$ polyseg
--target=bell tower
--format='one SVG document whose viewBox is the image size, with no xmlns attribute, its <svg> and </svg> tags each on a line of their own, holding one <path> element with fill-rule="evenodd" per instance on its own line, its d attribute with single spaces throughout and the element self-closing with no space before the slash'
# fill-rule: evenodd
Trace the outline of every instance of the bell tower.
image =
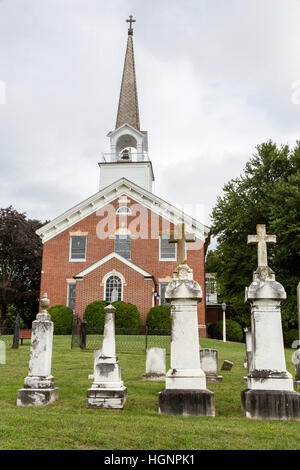
<svg viewBox="0 0 300 470">
<path fill-rule="evenodd" d="M 133 30 L 132 25 L 135 21 L 131 14 L 129 18 L 125 21 L 129 23 L 127 45 L 124 64 L 115 130 L 108 133 L 110 141 L 110 152 L 102 154 L 101 162 L 99 162 L 100 172 L 100 189 L 102 189 L 120 178 L 124 177 L 152 193 L 152 186 L 154 179 L 152 164 L 149 158 L 148 151 L 148 140 L 147 131 L 141 131 L 140 126 L 138 100 L 136 81 L 133 40 Z"/>
</svg>

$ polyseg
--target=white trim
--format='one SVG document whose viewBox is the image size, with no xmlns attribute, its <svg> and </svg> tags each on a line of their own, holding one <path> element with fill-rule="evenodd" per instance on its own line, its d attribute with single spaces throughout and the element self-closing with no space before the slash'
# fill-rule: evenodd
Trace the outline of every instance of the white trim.
<svg viewBox="0 0 300 470">
<path fill-rule="evenodd" d="M 152 277 L 152 275 L 143 269 L 139 267 L 129 260 L 126 259 L 114 252 L 113 252 L 103 258 L 90 266 L 75 276 L 74 277 L 75 279 L 84 277 L 84 276 L 88 274 L 100 266 L 107 262 L 113 258 L 115 258 L 129 267 L 133 269 L 145 277 Z"/>
<path fill-rule="evenodd" d="M 37 235 L 39 235 L 44 243 L 85 218 L 116 199 L 125 194 L 148 209 L 172 223 L 177 224 L 184 221 L 193 231 L 197 238 L 204 241 L 209 235 L 211 229 L 198 221 L 152 193 L 130 181 L 125 178 L 121 178 L 70 209 L 54 219 L 50 222 L 36 231 Z"/>
<path fill-rule="evenodd" d="M 67 301 L 66 306 L 70 308 L 71 308 L 69 305 L 69 286 L 74 285 L 75 285 L 75 303 L 76 301 L 76 282 L 71 282 L 67 281 Z M 72 308 L 73 312 L 74 314 L 75 310 L 76 303 L 73 310 Z"/>
<path fill-rule="evenodd" d="M 86 262 L 87 243 L 87 235 L 70 235 L 69 255 L 69 262 Z M 73 259 L 71 258 L 72 252 L 71 253 L 72 245 L 72 238 L 74 237 L 84 237 L 85 239 L 85 257 L 83 258 L 77 259 Z"/>
<path fill-rule="evenodd" d="M 131 211 L 130 207 L 123 205 L 119 207 L 116 211 L 116 215 L 122 216 L 123 215 L 127 215 L 125 216 L 132 215 L 132 211 Z M 125 207 L 127 210 L 127 212 L 120 212 L 120 209 L 124 209 Z"/>
<path fill-rule="evenodd" d="M 105 285 L 106 281 L 107 281 L 108 277 L 115 275 L 119 277 L 120 277 L 121 280 L 123 285 L 127 285 L 126 282 L 125 277 L 121 273 L 114 269 L 113 270 L 106 274 L 104 276 L 102 279 L 101 285 Z"/>
<path fill-rule="evenodd" d="M 175 258 L 162 258 L 161 255 L 161 239 L 162 235 L 160 235 L 158 240 L 159 244 L 159 261 L 164 262 L 168 261 L 170 262 L 177 261 L 177 245 L 175 242 Z"/>
<path fill-rule="evenodd" d="M 118 277 L 121 281 L 121 301 L 123 301 L 124 287 L 124 285 L 126 285 L 124 281 L 125 281 L 124 276 L 119 273 L 115 271 L 116 272 L 111 272 L 105 275 L 103 279 L 105 279 L 105 281 L 103 283 L 103 300 L 107 301 L 106 300 L 106 284 L 109 277 L 114 276 Z"/>
</svg>

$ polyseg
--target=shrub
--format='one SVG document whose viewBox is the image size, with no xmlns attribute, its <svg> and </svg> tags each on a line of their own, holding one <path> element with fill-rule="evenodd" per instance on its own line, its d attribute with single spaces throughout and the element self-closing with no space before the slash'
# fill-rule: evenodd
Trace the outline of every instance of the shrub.
<svg viewBox="0 0 300 470">
<path fill-rule="evenodd" d="M 299 340 L 299 333 L 298 329 L 292 329 L 283 333 L 284 339 L 284 345 L 290 348 L 291 347 L 293 342 L 297 340 Z"/>
<path fill-rule="evenodd" d="M 126 303 L 122 301 L 116 301 L 111 304 L 116 308 L 115 317 L 115 328 L 132 328 L 137 329 L 141 328 L 141 320 L 139 312 L 136 306 L 130 303 Z"/>
<path fill-rule="evenodd" d="M 73 313 L 72 309 L 64 305 L 56 305 L 49 308 L 48 311 L 54 324 L 54 334 L 61 335 L 71 334 L 72 331 Z"/>
<path fill-rule="evenodd" d="M 242 328 L 240 324 L 233 320 L 226 320 L 226 337 L 227 341 L 242 342 L 243 338 L 243 332 Z M 208 330 L 208 334 L 209 334 L 211 338 L 218 339 L 222 339 L 223 337 L 223 322 L 222 320 L 209 325 Z"/>
<path fill-rule="evenodd" d="M 84 315 L 87 322 L 87 327 L 90 328 L 97 328 L 102 327 L 104 326 L 105 314 L 104 309 L 108 302 L 104 301 L 95 301 L 87 305 Z"/>
<path fill-rule="evenodd" d="M 160 305 L 162 306 L 156 306 L 152 307 L 148 313 L 147 318 L 146 325 L 151 329 L 170 329 L 171 327 L 170 306 L 164 305 Z"/>
</svg>

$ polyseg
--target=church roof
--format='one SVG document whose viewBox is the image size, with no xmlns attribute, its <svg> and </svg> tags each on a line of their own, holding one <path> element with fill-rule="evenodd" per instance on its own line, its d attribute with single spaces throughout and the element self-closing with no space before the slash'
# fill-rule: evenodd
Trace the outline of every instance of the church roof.
<svg viewBox="0 0 300 470">
<path fill-rule="evenodd" d="M 73 277 L 76 279 L 81 279 L 86 275 L 93 271 L 113 258 L 117 259 L 142 275 L 146 278 L 152 278 L 152 275 L 131 261 L 114 252 L 112 252 L 87 268 L 75 276 Z"/>
<path fill-rule="evenodd" d="M 182 211 L 152 193 L 130 181 L 125 178 L 121 178 L 70 209 L 36 231 L 37 235 L 39 235 L 44 243 L 103 207 L 123 195 L 125 195 L 172 223 L 177 224 L 183 222 L 193 231 L 198 239 L 205 241 L 209 235 L 210 229 L 206 226 Z"/>
<path fill-rule="evenodd" d="M 140 130 L 139 112 L 136 79 L 134 55 L 133 42 L 133 31 L 131 27 L 128 31 L 128 36 L 126 52 L 123 71 L 117 116 L 116 125 L 116 129 L 126 123 L 127 123 L 134 127 L 135 129 Z"/>
</svg>

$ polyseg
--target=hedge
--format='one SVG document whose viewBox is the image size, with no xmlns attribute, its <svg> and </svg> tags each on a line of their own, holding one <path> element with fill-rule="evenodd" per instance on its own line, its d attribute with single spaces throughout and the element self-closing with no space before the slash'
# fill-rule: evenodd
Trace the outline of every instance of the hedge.
<svg viewBox="0 0 300 470">
<path fill-rule="evenodd" d="M 122 301 L 116 301 L 111 304 L 116 308 L 115 317 L 115 327 L 116 329 L 120 328 L 139 329 L 141 328 L 142 324 L 139 311 L 135 305 L 130 303 L 126 303 Z"/>
<path fill-rule="evenodd" d="M 160 306 L 156 306 L 152 307 L 148 313 L 147 317 L 146 324 L 150 329 L 171 329 L 171 325 L 170 306 L 162 305 Z"/>
<path fill-rule="evenodd" d="M 89 304 L 88 304 L 86 308 L 84 313 L 88 328 L 100 328 L 104 326 L 105 314 L 104 309 L 108 302 L 104 301 L 95 301 Z"/>
<path fill-rule="evenodd" d="M 72 332 L 73 313 L 72 309 L 64 305 L 56 305 L 49 308 L 48 311 L 54 324 L 54 334 L 61 335 L 71 334 Z"/>
<path fill-rule="evenodd" d="M 240 324 L 233 320 L 226 320 L 226 338 L 228 341 L 239 342 L 243 342 L 243 330 Z M 208 328 L 208 333 L 211 338 L 216 339 L 223 339 L 223 320 L 210 324 Z"/>
</svg>

